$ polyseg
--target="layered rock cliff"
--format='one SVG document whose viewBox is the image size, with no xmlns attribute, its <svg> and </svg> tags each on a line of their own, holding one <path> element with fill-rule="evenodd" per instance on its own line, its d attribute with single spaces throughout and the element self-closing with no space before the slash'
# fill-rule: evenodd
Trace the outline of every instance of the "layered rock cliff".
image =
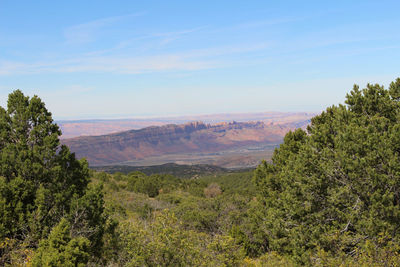
<svg viewBox="0 0 400 267">
<path fill-rule="evenodd" d="M 230 149 L 269 144 L 277 144 L 281 142 L 285 133 L 292 129 L 306 125 L 308 121 L 284 124 L 279 124 L 259 122 L 240 122 L 220 123 L 213 125 L 207 124 L 200 122 L 193 122 L 177 125 L 173 124 L 162 126 L 154 126 L 145 128 L 138 130 L 132 130 L 108 135 L 80 137 L 63 140 L 63 143 L 69 146 L 72 151 L 76 153 L 77 157 L 85 157 L 91 165 L 101 165 L 117 163 L 145 158 L 147 157 L 181 153 L 209 153 L 222 151 Z"/>
</svg>

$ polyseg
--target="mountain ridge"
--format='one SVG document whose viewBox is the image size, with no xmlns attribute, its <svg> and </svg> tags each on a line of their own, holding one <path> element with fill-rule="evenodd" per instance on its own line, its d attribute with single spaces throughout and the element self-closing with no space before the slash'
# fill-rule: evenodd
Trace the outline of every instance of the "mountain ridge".
<svg viewBox="0 0 400 267">
<path fill-rule="evenodd" d="M 298 112 L 259 112 L 257 113 L 229 113 L 215 114 L 195 115 L 160 117 L 141 118 L 109 119 L 75 120 L 61 120 L 57 122 L 61 129 L 63 134 L 60 138 L 65 139 L 81 136 L 96 136 L 114 133 L 136 129 L 140 129 L 151 126 L 161 126 L 171 124 L 182 124 L 195 121 L 203 121 L 204 123 L 215 124 L 223 122 L 229 122 L 234 121 L 238 122 L 259 121 L 267 123 L 292 123 L 298 121 L 309 119 L 316 114 L 314 113 Z"/>
<path fill-rule="evenodd" d="M 85 136 L 62 140 L 62 143 L 68 145 L 72 151 L 76 153 L 77 157 L 85 157 L 91 165 L 95 165 L 118 164 L 124 162 L 135 160 L 141 160 L 149 157 L 188 153 L 196 154 L 201 153 L 216 153 L 229 150 L 244 148 L 278 144 L 283 140 L 283 136 L 289 131 L 299 127 L 304 127 L 309 123 L 309 119 L 293 123 L 267 123 L 259 121 L 245 122 L 223 122 L 215 124 L 207 124 L 199 121 L 182 124 L 171 124 L 160 126 L 152 126 L 137 130 L 132 130 L 97 136 Z"/>
</svg>

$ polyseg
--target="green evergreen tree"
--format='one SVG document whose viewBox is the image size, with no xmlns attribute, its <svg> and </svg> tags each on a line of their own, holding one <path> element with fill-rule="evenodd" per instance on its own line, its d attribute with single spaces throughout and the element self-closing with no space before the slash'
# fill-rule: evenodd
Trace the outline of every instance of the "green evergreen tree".
<svg viewBox="0 0 400 267">
<path fill-rule="evenodd" d="M 46 239 L 51 229 L 64 218 L 68 220 L 73 238 L 84 238 L 88 240 L 91 254 L 99 256 L 101 250 L 103 234 L 110 229 L 105 229 L 106 219 L 103 206 L 104 202 L 100 187 L 88 187 L 89 179 L 89 170 L 86 160 L 77 160 L 67 147 L 60 144 L 59 138 L 61 132 L 43 103 L 37 96 L 30 98 L 24 95 L 21 91 L 17 90 L 9 95 L 7 109 L 0 107 L 0 240 L 14 240 L 17 245 L 23 242 L 26 247 L 35 248 L 41 239 Z M 0 265 L 8 262 L 6 251 L 0 247 Z"/>
<path fill-rule="evenodd" d="M 400 241 L 400 141 L 400 78 L 390 85 L 389 91 L 382 86 L 369 84 L 362 90 L 357 86 L 347 95 L 345 105 L 333 106 L 312 119 L 307 132 L 300 129 L 287 134 L 282 145 L 274 153 L 271 164 L 264 162 L 256 169 L 255 180 L 260 192 L 260 198 L 265 214 L 259 222 L 267 237 L 268 249 L 292 255 L 300 262 L 307 263 L 310 253 L 319 249 L 335 254 L 341 252 L 351 255 L 356 254 L 366 241 L 371 242 L 377 247 L 398 245 Z"/>
</svg>

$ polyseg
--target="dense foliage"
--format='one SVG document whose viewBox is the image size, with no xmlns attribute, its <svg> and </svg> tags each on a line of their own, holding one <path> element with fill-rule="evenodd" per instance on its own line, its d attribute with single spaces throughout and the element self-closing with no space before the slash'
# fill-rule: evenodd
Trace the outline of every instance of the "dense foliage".
<svg viewBox="0 0 400 267">
<path fill-rule="evenodd" d="M 22 258 L 36 248 L 53 241 L 45 239 L 52 238 L 55 232 L 63 231 L 63 235 L 72 242 L 77 243 L 85 252 L 93 256 L 100 256 L 103 243 L 102 239 L 106 229 L 101 187 L 89 187 L 89 171 L 86 160 L 77 160 L 66 146 L 60 146 L 59 139 L 60 131 L 58 127 L 53 121 L 43 102 L 37 97 L 30 98 L 23 95 L 22 91 L 16 91 L 9 95 L 7 110 L 0 107 L 0 236 L 0 240 L 5 240 L 0 247 L 0 265 L 14 262 L 17 258 Z M 84 257 L 87 263 L 89 257 Z M 50 253 L 47 248 L 45 253 Z"/>
<path fill-rule="evenodd" d="M 385 90 L 381 85 L 369 85 L 361 91 L 356 85 L 346 98 L 346 105 L 333 106 L 312 119 L 311 123 L 306 132 L 300 129 L 286 135 L 284 142 L 274 153 L 271 165 L 265 162 L 258 167 L 255 178 L 263 208 L 263 216 L 259 222 L 264 231 L 268 249 L 293 256 L 299 263 L 310 263 L 310 255 L 320 250 L 332 255 L 342 254 L 355 257 L 368 246 L 373 246 L 376 250 L 383 249 L 395 253 L 399 252 L 400 237 L 400 99 L 400 79 L 390 85 L 389 90 Z"/>
</svg>

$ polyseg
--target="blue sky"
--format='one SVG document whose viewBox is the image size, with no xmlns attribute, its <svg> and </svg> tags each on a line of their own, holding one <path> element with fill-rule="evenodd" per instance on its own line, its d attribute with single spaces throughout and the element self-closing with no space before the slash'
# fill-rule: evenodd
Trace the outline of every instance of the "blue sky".
<svg viewBox="0 0 400 267">
<path fill-rule="evenodd" d="M 400 1 L 98 1 L 12 1 L 0 0 L 0 105 L 4 107 L 8 94 L 15 89 L 20 89 L 29 95 L 38 94 L 57 119 L 137 117 L 239 112 L 280 111 L 320 111 L 331 105 L 341 103 L 354 82 L 363 86 L 368 82 L 386 85 L 400 75 Z"/>
</svg>

